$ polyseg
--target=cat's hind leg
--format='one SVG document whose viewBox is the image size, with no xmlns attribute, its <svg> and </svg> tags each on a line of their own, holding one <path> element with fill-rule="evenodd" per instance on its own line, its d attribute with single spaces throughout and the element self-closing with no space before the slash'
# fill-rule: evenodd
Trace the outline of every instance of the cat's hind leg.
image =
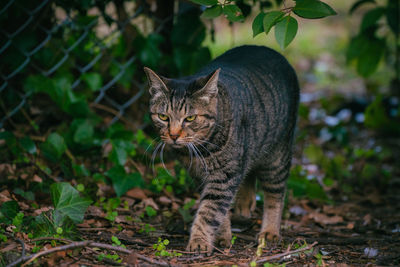
<svg viewBox="0 0 400 267">
<path fill-rule="evenodd" d="M 286 181 L 289 174 L 291 162 L 291 153 L 290 149 L 283 149 L 276 153 L 274 159 L 257 174 L 260 181 L 260 184 L 264 194 L 264 204 L 262 224 L 259 236 L 259 243 L 263 237 L 264 239 L 271 241 L 276 241 L 280 239 L 280 227 L 286 189 Z"/>
<path fill-rule="evenodd" d="M 236 195 L 234 207 L 234 215 L 237 216 L 246 218 L 250 218 L 251 216 L 251 212 L 253 212 L 256 206 L 256 192 L 255 185 L 256 179 L 254 175 L 250 174 L 245 178 L 243 182 L 240 186 L 237 194 Z"/>
</svg>

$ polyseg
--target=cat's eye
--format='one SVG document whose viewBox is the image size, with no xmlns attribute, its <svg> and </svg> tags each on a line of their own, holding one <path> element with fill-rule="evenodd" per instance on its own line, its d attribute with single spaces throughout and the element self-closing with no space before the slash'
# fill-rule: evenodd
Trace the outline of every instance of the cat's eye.
<svg viewBox="0 0 400 267">
<path fill-rule="evenodd" d="M 189 122 L 190 122 L 194 120 L 195 120 L 196 116 L 197 115 L 191 115 L 193 116 L 189 116 L 184 119 Z"/>
<path fill-rule="evenodd" d="M 169 119 L 167 115 L 163 114 L 158 114 L 158 116 L 161 120 L 166 121 Z"/>
</svg>

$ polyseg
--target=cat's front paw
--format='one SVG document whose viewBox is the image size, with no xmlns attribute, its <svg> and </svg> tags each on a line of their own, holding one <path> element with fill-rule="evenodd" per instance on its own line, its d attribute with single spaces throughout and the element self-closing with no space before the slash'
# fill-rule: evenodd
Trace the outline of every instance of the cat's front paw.
<svg viewBox="0 0 400 267">
<path fill-rule="evenodd" d="M 212 244 L 203 238 L 197 237 L 199 238 L 191 238 L 188 245 L 186 250 L 192 252 L 194 252 L 198 254 L 205 254 L 208 256 L 210 256 L 212 252 L 213 248 Z"/>
</svg>

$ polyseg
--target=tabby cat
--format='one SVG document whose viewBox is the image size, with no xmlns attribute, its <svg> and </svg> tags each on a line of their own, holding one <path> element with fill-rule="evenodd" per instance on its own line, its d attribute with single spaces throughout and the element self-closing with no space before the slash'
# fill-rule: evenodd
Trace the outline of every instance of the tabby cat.
<svg viewBox="0 0 400 267">
<path fill-rule="evenodd" d="M 158 145 L 157 150 L 163 150 L 165 145 L 172 147 L 180 158 L 189 168 L 191 176 L 202 184 L 202 190 L 200 202 L 191 230 L 189 243 L 187 249 L 191 251 L 210 254 L 215 244 L 230 246 L 231 234 L 229 211 L 234 201 L 234 213 L 248 218 L 255 206 L 255 183 L 257 179 L 264 193 L 264 207 L 262 223 L 259 237 L 274 240 L 279 238 L 286 183 L 291 163 L 293 139 L 299 100 L 299 88 L 296 74 L 284 57 L 272 49 L 256 46 L 242 46 L 231 50 L 217 58 L 196 74 L 178 79 L 171 79 L 160 76 L 148 68 L 145 69 L 149 83 L 151 117 L 160 134 L 162 142 Z"/>
</svg>

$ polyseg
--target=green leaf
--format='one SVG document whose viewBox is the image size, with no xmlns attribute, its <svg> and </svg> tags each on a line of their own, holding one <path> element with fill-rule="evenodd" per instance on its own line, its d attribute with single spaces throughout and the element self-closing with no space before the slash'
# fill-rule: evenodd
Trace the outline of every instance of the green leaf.
<svg viewBox="0 0 400 267">
<path fill-rule="evenodd" d="M 351 14 L 362 5 L 366 3 L 376 3 L 375 0 L 360 0 L 356 2 L 352 5 L 352 6 L 349 11 L 349 14 Z"/>
<path fill-rule="evenodd" d="M 123 166 L 117 165 L 109 170 L 105 173 L 111 180 L 113 184 L 113 187 L 118 197 L 122 196 L 125 193 L 130 189 L 134 187 L 142 187 L 143 185 L 143 181 L 141 176 L 140 173 L 138 173 L 126 174 L 125 170 Z"/>
<path fill-rule="evenodd" d="M 92 201 L 81 197 L 78 191 L 68 183 L 63 183 L 56 183 L 52 184 L 50 188 L 51 192 L 51 197 L 55 208 L 55 212 L 60 213 L 63 218 L 68 217 L 75 223 L 79 223 L 83 221 L 84 215 L 91 202 Z"/>
<path fill-rule="evenodd" d="M 369 41 L 367 37 L 364 35 L 357 35 L 351 39 L 346 53 L 347 63 L 351 62 L 353 60 L 357 59 L 365 52 Z"/>
<path fill-rule="evenodd" d="M 153 208 L 150 206 L 146 206 L 145 210 L 147 215 L 147 216 L 152 217 L 156 215 L 157 213 L 157 211 Z"/>
<path fill-rule="evenodd" d="M 79 120 L 79 123 L 77 128 L 74 134 L 73 138 L 74 142 L 82 144 L 88 143 L 92 140 L 94 132 L 94 128 L 90 121 L 86 120 Z"/>
<path fill-rule="evenodd" d="M 197 4 L 208 6 L 214 5 L 218 4 L 218 0 L 189 0 Z"/>
<path fill-rule="evenodd" d="M 265 14 L 264 12 L 260 12 L 254 19 L 252 24 L 253 36 L 254 37 L 258 35 L 259 34 L 264 31 L 263 22 L 263 21 Z"/>
<path fill-rule="evenodd" d="M 63 155 L 67 148 L 64 141 L 64 138 L 57 133 L 53 133 L 48 136 L 48 137 L 45 142 L 41 145 L 41 149 L 44 154 L 47 158 L 52 160 L 56 160 L 60 159 L 62 155 Z"/>
<path fill-rule="evenodd" d="M 227 19 L 233 22 L 235 22 L 240 21 L 244 19 L 242 12 L 238 6 L 232 4 L 230 5 L 225 5 L 223 8 L 223 13 L 226 15 Z"/>
<path fill-rule="evenodd" d="M 400 4 L 398 0 L 388 0 L 388 3 L 386 11 L 386 16 L 388 25 L 395 35 L 398 35 L 400 32 L 400 22 L 399 24 L 400 19 L 399 16 L 400 16 L 399 12 Z"/>
<path fill-rule="evenodd" d="M 37 150 L 36 147 L 35 143 L 27 136 L 19 140 L 20 143 L 24 150 L 31 154 L 35 154 Z"/>
<path fill-rule="evenodd" d="M 263 19 L 263 27 L 266 34 L 268 34 L 271 28 L 278 23 L 280 19 L 284 16 L 285 13 L 281 11 L 270 11 L 272 12 L 268 12 Z"/>
<path fill-rule="evenodd" d="M 275 27 L 275 37 L 278 43 L 282 49 L 286 48 L 294 38 L 296 35 L 298 29 L 298 25 L 297 20 L 289 16 L 287 16 L 277 23 Z"/>
<path fill-rule="evenodd" d="M 98 73 L 91 72 L 87 73 L 84 73 L 81 77 L 81 78 L 87 85 L 92 91 L 97 91 L 101 88 L 103 83 L 102 78 L 102 76 Z"/>
<path fill-rule="evenodd" d="M 132 142 L 124 140 L 116 139 L 118 140 L 112 140 L 111 142 L 112 146 L 112 150 L 110 156 L 110 160 L 117 165 L 123 165 L 126 163 L 128 155 L 133 156 L 137 153 L 134 146 Z"/>
<path fill-rule="evenodd" d="M 203 18 L 208 19 L 212 19 L 217 17 L 221 15 L 223 11 L 222 7 L 219 5 L 215 5 L 213 6 L 208 8 L 202 13 L 200 17 Z"/>
<path fill-rule="evenodd" d="M 377 22 L 382 16 L 385 13 L 386 9 L 382 7 L 377 7 L 377 8 L 370 10 L 365 14 L 362 20 L 360 28 L 360 32 L 366 31 L 367 30 L 372 26 L 376 24 Z"/>
<path fill-rule="evenodd" d="M 8 201 L 3 203 L 0 208 L 0 223 L 3 216 L 6 218 L 6 223 L 11 223 L 12 219 L 16 217 L 20 209 L 18 204 L 16 201 L 12 200 L 13 201 Z"/>
<path fill-rule="evenodd" d="M 296 3 L 295 7 L 293 8 L 293 12 L 297 15 L 304 18 L 313 19 L 321 18 L 332 15 L 336 15 L 337 13 L 328 5 L 318 0 L 297 0 Z"/>
<path fill-rule="evenodd" d="M 373 73 L 375 72 L 382 57 L 384 53 L 386 45 L 384 40 L 375 38 L 375 39 L 370 40 L 366 45 L 365 52 L 358 58 L 357 67 L 357 72 L 364 77 L 368 77 L 369 76 Z"/>
</svg>

